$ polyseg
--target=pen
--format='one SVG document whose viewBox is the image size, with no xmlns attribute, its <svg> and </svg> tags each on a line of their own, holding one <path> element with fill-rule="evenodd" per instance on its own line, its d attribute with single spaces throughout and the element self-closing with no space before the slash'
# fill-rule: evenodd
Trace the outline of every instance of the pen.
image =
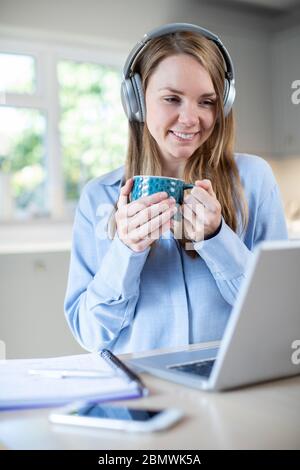
<svg viewBox="0 0 300 470">
<path fill-rule="evenodd" d="M 37 375 L 42 377 L 51 378 L 105 378 L 112 377 L 115 375 L 109 371 L 88 370 L 66 369 L 31 369 L 27 371 L 31 375 Z"/>
<path fill-rule="evenodd" d="M 146 387 L 142 381 L 138 376 L 138 375 L 131 370 L 112 353 L 112 352 L 107 349 L 103 349 L 100 353 L 101 357 L 114 369 L 117 374 L 125 378 L 128 382 L 132 382 L 136 384 L 138 389 L 140 393 L 144 396 L 148 395 L 148 391 Z"/>
</svg>

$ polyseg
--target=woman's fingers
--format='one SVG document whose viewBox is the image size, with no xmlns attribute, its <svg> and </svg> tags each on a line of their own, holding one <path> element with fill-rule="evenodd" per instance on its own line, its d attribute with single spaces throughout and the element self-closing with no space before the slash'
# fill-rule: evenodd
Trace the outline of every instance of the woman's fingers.
<svg viewBox="0 0 300 470">
<path fill-rule="evenodd" d="M 196 200 L 195 201 L 192 197 L 188 199 L 187 199 L 184 204 L 182 209 L 182 213 L 183 217 L 194 225 L 198 224 L 203 223 L 205 216 L 205 208 L 203 204 Z"/>
<path fill-rule="evenodd" d="M 202 180 L 197 180 L 195 183 L 197 187 L 201 187 L 207 191 L 210 195 L 210 196 L 215 197 L 215 193 L 214 193 L 211 181 L 208 179 L 204 179 Z"/>
<path fill-rule="evenodd" d="M 132 217 L 136 214 L 137 214 L 144 209 L 144 208 L 149 207 L 162 201 L 168 198 L 168 194 L 165 192 L 158 192 L 160 193 L 151 194 L 153 195 L 143 197 L 135 201 L 130 202 L 127 206 L 121 209 L 121 215 L 127 217 Z"/>
<path fill-rule="evenodd" d="M 133 182 L 133 178 L 129 178 L 121 189 L 120 194 L 117 205 L 118 209 L 127 205 L 128 203 L 128 198 L 130 193 L 132 189 Z"/>
<path fill-rule="evenodd" d="M 190 240 L 194 240 L 196 236 L 196 234 L 193 226 L 191 222 L 187 219 L 185 219 L 184 222 L 184 232 L 186 237 Z"/>
<path fill-rule="evenodd" d="M 176 206 L 164 210 L 165 211 L 158 215 L 154 217 L 147 222 L 133 230 L 128 234 L 130 238 L 134 241 L 138 241 L 147 238 L 153 240 L 159 238 L 162 226 L 169 223 L 168 228 L 170 228 L 170 221 L 171 217 L 175 214 L 177 210 Z"/>
<path fill-rule="evenodd" d="M 173 227 L 173 220 L 168 217 L 166 222 L 161 225 L 147 236 L 142 239 L 138 240 L 135 240 L 131 241 L 130 246 L 134 251 L 139 252 L 143 251 L 147 248 L 152 244 L 154 240 L 158 239 L 158 238 L 172 227 Z"/>
<path fill-rule="evenodd" d="M 134 216 L 129 219 L 128 224 L 128 232 L 142 225 L 155 217 L 160 214 L 175 206 L 176 202 L 174 198 L 168 198 L 168 199 L 143 209 Z"/>
<path fill-rule="evenodd" d="M 191 193 L 184 201 L 183 208 L 184 228 L 190 239 L 197 241 L 203 240 L 205 236 L 209 235 L 215 232 L 221 221 L 221 206 L 214 192 L 210 180 L 203 180 L 201 181 L 196 181 L 196 186 L 192 189 Z"/>
<path fill-rule="evenodd" d="M 195 186 L 192 190 L 190 194 L 199 202 L 203 204 L 207 209 L 213 212 L 215 212 L 215 206 L 216 196 L 213 190 L 212 185 L 210 180 L 206 179 L 202 180 L 198 180 L 195 182 Z"/>
<path fill-rule="evenodd" d="M 170 219 L 176 211 L 176 202 L 174 198 L 170 198 L 166 192 L 161 192 L 140 198 L 139 200 L 128 203 L 128 197 L 132 188 L 133 179 L 126 182 L 121 191 L 118 203 L 118 209 L 116 213 L 116 218 L 118 233 L 121 240 L 129 247 L 136 251 L 141 251 L 144 247 L 148 246 L 163 233 L 172 226 Z"/>
</svg>

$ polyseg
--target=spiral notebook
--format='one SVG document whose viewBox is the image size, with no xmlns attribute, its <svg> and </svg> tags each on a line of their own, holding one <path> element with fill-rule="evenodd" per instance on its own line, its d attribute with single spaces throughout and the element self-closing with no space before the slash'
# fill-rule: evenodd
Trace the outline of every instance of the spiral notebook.
<svg viewBox="0 0 300 470">
<path fill-rule="evenodd" d="M 78 400 L 86 400 L 98 402 L 120 399 L 136 398 L 142 395 L 134 383 L 130 383 L 121 377 L 113 374 L 109 365 L 97 353 L 91 353 L 64 357 L 41 359 L 0 360 L 0 410 L 10 409 L 55 406 Z M 108 376 L 97 378 L 84 378 L 70 377 L 60 378 L 46 377 L 29 374 L 30 371 L 40 369 L 54 370 L 65 369 L 84 371 L 95 371 L 112 372 Z"/>
</svg>

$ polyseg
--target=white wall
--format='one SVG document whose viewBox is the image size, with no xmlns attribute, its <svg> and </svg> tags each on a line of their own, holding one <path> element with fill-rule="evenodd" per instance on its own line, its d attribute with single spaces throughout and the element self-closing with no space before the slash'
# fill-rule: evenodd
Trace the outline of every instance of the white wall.
<svg viewBox="0 0 300 470">
<path fill-rule="evenodd" d="M 259 16 L 250 13 L 244 14 L 238 13 L 227 8 L 212 6 L 207 2 L 199 0 L 129 0 L 125 1 L 121 0 L 53 0 L 49 2 L 45 0 L 0 0 L 0 15 L 2 24 L 12 25 L 27 28 L 38 29 L 44 31 L 57 31 L 72 34 L 81 34 L 86 36 L 103 37 L 124 41 L 135 41 L 148 30 L 166 22 L 178 21 L 195 22 L 207 27 L 214 28 L 223 33 L 237 33 L 246 34 L 251 31 L 270 30 L 272 26 L 272 21 L 267 15 Z"/>
<path fill-rule="evenodd" d="M 274 34 L 272 45 L 272 83 L 273 123 L 273 133 L 274 157 L 280 158 L 288 156 L 300 156 L 300 103 L 296 104 L 292 102 L 291 95 L 296 90 L 291 89 L 291 84 L 296 80 L 300 80 L 300 25 Z"/>
</svg>

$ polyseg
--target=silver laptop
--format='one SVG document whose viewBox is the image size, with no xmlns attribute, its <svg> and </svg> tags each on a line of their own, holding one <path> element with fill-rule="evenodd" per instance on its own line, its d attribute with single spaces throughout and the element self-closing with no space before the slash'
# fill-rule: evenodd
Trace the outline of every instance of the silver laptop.
<svg viewBox="0 0 300 470">
<path fill-rule="evenodd" d="M 234 388 L 264 381 L 300 374 L 300 241 L 292 241 L 276 242 L 262 242 L 256 249 L 229 320 L 219 348 L 215 347 L 197 348 L 172 353 L 158 354 L 126 361 L 138 371 L 145 371 L 162 378 L 196 388 L 216 391 Z"/>
</svg>

